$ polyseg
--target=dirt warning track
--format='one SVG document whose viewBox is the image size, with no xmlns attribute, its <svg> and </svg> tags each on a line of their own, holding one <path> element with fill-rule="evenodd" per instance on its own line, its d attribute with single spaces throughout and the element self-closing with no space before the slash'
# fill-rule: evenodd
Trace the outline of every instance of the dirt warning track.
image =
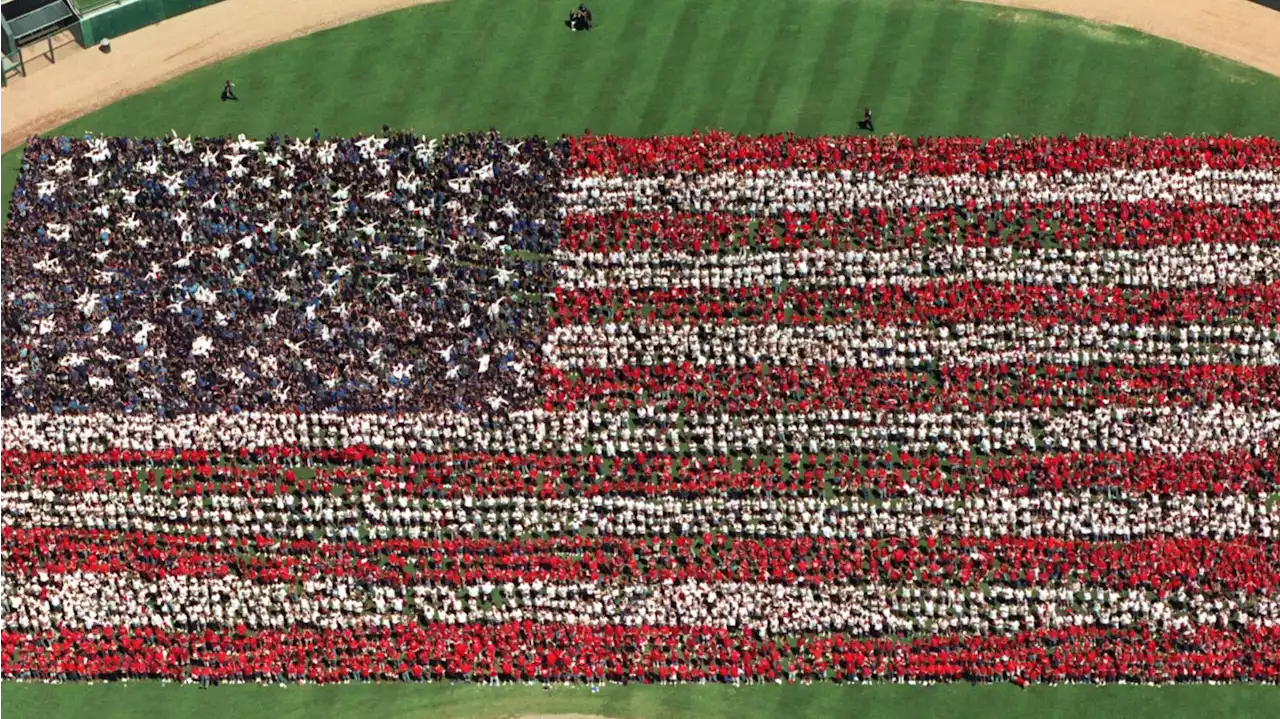
<svg viewBox="0 0 1280 719">
<path fill-rule="evenodd" d="M 39 59 L 38 48 L 31 50 L 28 78 L 15 78 L 3 91 L 2 130 L 0 145 L 5 152 L 32 135 L 51 130 L 80 116 L 208 64 L 252 50 L 400 8 L 441 0 L 226 0 L 113 39 L 110 55 L 68 44 L 57 51 L 54 65 Z"/>
<path fill-rule="evenodd" d="M 1023 9 L 1048 11 L 1099 23 L 1123 26 L 1180 43 L 1248 65 L 1280 78 L 1280 12 L 1246 0 L 965 0 Z"/>
</svg>

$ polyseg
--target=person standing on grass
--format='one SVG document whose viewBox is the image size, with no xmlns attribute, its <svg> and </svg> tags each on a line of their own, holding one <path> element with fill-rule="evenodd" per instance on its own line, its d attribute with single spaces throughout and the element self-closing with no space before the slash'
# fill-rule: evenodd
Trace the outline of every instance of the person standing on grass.
<svg viewBox="0 0 1280 719">
<path fill-rule="evenodd" d="M 865 129 L 874 133 L 874 127 L 871 110 L 869 108 L 864 108 L 864 117 L 862 124 Z"/>
<path fill-rule="evenodd" d="M 229 100 L 234 101 L 238 101 L 238 97 L 234 93 L 233 89 L 234 85 L 229 79 L 225 83 L 221 93 L 221 101 L 225 102 Z"/>
<path fill-rule="evenodd" d="M 572 31 L 583 31 L 590 30 L 592 26 L 592 17 L 590 11 L 586 8 L 585 4 L 580 4 L 577 9 L 571 12 L 568 20 L 565 21 L 565 25 L 571 28 Z"/>
</svg>

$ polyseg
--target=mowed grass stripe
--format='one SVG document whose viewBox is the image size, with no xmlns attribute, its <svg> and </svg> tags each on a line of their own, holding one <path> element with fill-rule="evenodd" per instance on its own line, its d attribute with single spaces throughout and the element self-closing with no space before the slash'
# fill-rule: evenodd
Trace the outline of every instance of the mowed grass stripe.
<svg viewBox="0 0 1280 719">
<path fill-rule="evenodd" d="M 945 11 L 913 4 L 913 12 L 902 40 L 903 47 L 910 51 L 900 53 L 892 71 L 882 78 L 883 83 L 880 93 L 881 99 L 875 102 L 873 108 L 877 115 L 891 118 L 893 122 L 911 126 L 907 113 L 916 84 L 923 75 L 923 60 L 928 51 L 929 44 L 941 25 L 941 16 Z"/>
<path fill-rule="evenodd" d="M 1117 120 L 1133 134 L 1141 134 L 1146 125 L 1149 100 L 1146 92 L 1151 87 L 1156 76 L 1165 74 L 1168 70 L 1157 65 L 1155 61 L 1162 55 L 1158 48 L 1148 54 L 1148 62 L 1141 63 L 1134 67 L 1127 73 L 1122 73 L 1126 78 L 1126 82 L 1132 83 L 1127 89 L 1126 95 L 1128 100 L 1123 116 L 1117 116 Z"/>
<path fill-rule="evenodd" d="M 378 69 L 368 67 L 364 57 L 369 41 L 377 35 L 379 24 L 369 23 L 359 35 L 328 32 L 302 39 L 307 44 L 307 53 L 284 64 L 291 74 L 286 77 L 276 77 L 270 72 L 275 66 L 274 61 L 262 62 L 258 53 L 237 60 L 228 77 L 236 80 L 241 101 L 224 105 L 238 117 L 243 132 L 257 138 L 311 119 L 307 133 L 318 127 L 324 134 L 350 134 L 354 132 L 368 132 L 377 108 L 368 106 L 388 94 L 377 90 L 387 79 Z M 316 72 L 314 57 L 322 51 L 324 55 L 323 72 Z M 209 127 L 207 134 L 215 134 L 216 127 Z M 308 55 L 312 60 L 312 68 L 305 62 Z M 301 75 L 310 75 L 310 79 L 300 79 Z"/>
<path fill-rule="evenodd" d="M 698 129 L 710 129 L 715 123 L 715 112 L 723 100 L 722 94 L 726 86 L 722 71 L 735 71 L 744 52 L 742 42 L 753 23 L 748 18 L 764 4 L 753 0 L 727 0 L 716 4 L 717 13 L 703 33 L 708 41 L 699 47 L 698 61 L 690 70 L 685 87 L 689 90 L 672 114 L 672 122 Z"/>
<path fill-rule="evenodd" d="M 362 53 L 368 52 L 366 43 L 375 36 L 378 26 L 372 23 L 367 31 L 356 36 L 338 32 L 326 32 L 304 39 L 311 43 L 313 52 L 299 53 L 287 57 L 281 64 L 290 68 L 287 84 L 288 100 L 276 103 L 283 114 L 270 127 L 270 132 L 279 132 L 278 128 L 310 124 L 307 135 L 318 129 L 325 135 L 350 135 L 348 123 L 363 126 L 367 120 L 374 120 L 363 105 L 355 104 L 347 82 L 359 83 L 370 78 L 358 74 Z M 317 71 L 315 64 L 317 55 L 323 56 L 323 61 L 343 70 L 345 82 L 336 82 L 331 74 Z M 246 91 L 253 94 L 242 102 L 245 112 L 256 112 L 257 94 L 261 85 L 247 83 Z M 365 92 L 365 97 L 372 100 L 389 95 L 415 97 L 416 93 L 402 91 L 391 93 L 384 88 L 381 94 L 372 89 Z M 249 65 L 270 69 L 278 65 L 275 61 L 268 62 L 250 57 L 246 59 Z M 412 101 L 402 107 L 407 113 L 417 109 Z M 281 79 L 275 78 L 270 82 L 279 83 Z M 385 75 L 378 78 L 384 81 L 388 79 Z"/>
<path fill-rule="evenodd" d="M 611 96 L 613 88 L 609 87 L 607 80 L 610 64 L 597 60 L 583 66 L 569 101 L 553 113 L 535 105 L 541 114 L 537 132 L 551 138 L 567 133 L 558 128 L 577 128 L 571 132 L 576 133 L 590 127 L 595 117 L 595 106 L 600 97 Z M 554 42 L 565 42 L 567 35 L 572 37 L 567 39 L 585 46 L 584 56 L 600 55 L 608 47 L 615 47 L 619 37 L 625 37 L 627 30 L 620 21 L 626 19 L 625 15 L 610 13 L 606 16 L 612 21 L 602 25 L 599 18 L 595 18 L 595 27 L 589 32 L 573 32 L 564 27 L 563 20 L 557 29 L 547 32 Z M 635 4 L 629 3 L 619 7 L 629 13 L 633 11 Z M 553 125 L 554 132 L 540 132 L 544 124 Z M 521 74 L 517 73 L 508 77 L 514 78 Z"/>
<path fill-rule="evenodd" d="M 850 74 L 852 58 L 857 54 L 850 37 L 858 38 L 861 34 L 855 34 L 855 28 L 862 18 L 862 11 L 868 6 L 863 3 L 843 2 L 835 4 L 833 11 L 827 19 L 826 33 L 821 47 L 811 68 L 803 104 L 794 126 L 800 134 L 818 134 L 822 132 L 836 88 L 841 80 Z M 832 114 L 839 118 L 848 118 L 853 110 L 846 108 L 833 108 Z"/>
<path fill-rule="evenodd" d="M 693 54 L 708 7 L 702 2 L 686 2 L 678 16 L 674 28 L 655 74 L 657 83 L 639 115 L 640 127 L 663 127 L 677 133 L 687 133 L 691 128 L 682 126 L 671 121 L 670 111 L 678 98 L 684 97 L 683 87 L 688 80 L 689 62 Z"/>
<path fill-rule="evenodd" d="M 707 89 L 713 72 L 721 63 L 729 61 L 725 51 L 728 36 L 742 26 L 740 14 L 748 11 L 748 6 L 758 4 L 751 0 L 722 0 L 710 3 L 704 8 L 698 34 L 693 40 L 692 50 L 679 80 L 680 84 L 674 90 L 664 123 L 666 127 L 683 128 L 682 132 L 704 128 L 699 124 L 700 116 L 706 106 L 703 94 Z"/>
<path fill-rule="evenodd" d="M 376 124 L 365 129 L 369 131 L 380 129 L 382 123 L 376 123 L 376 117 L 401 117 L 413 113 L 421 95 L 436 82 L 430 71 L 440 31 L 438 27 L 429 29 L 423 38 L 413 38 L 395 31 L 394 13 L 392 18 L 378 16 L 371 24 L 371 37 L 377 37 L 386 50 L 401 59 L 396 63 L 381 63 L 367 68 L 364 91 L 358 99 L 365 111 Z M 345 102 L 350 102 L 355 98 L 335 96 L 331 115 L 343 113 Z M 306 102 L 297 105 L 292 111 L 306 114 Z M 399 92 L 377 92 L 378 88 L 399 87 Z M 358 64 L 360 58 L 356 57 L 352 61 Z"/>
<path fill-rule="evenodd" d="M 1004 23 L 997 20 L 995 15 L 974 16 L 977 27 L 969 30 L 971 39 L 964 52 L 957 52 L 947 68 L 944 83 L 964 88 L 957 97 L 956 104 L 950 107 L 935 106 L 935 112 L 928 114 L 928 122 L 947 128 L 945 135 L 960 135 L 973 132 L 972 127 L 988 103 L 992 76 L 1007 68 L 1008 57 L 1011 47 Z"/>
<path fill-rule="evenodd" d="M 906 46 L 904 42 L 913 23 L 917 5 L 913 3 L 899 3 L 892 6 L 884 25 L 880 29 L 877 41 L 870 60 L 865 66 L 860 84 L 859 104 L 872 107 L 876 117 L 880 118 L 881 128 L 902 128 L 899 118 L 894 116 L 887 102 L 887 91 L 896 67 L 903 57 L 915 51 L 914 47 Z"/>
<path fill-rule="evenodd" d="M 581 47 L 592 41 L 587 35 L 571 32 L 562 25 L 567 9 L 561 18 L 548 18 L 546 8 L 540 2 L 527 5 L 533 24 L 523 27 L 513 26 L 508 29 L 509 34 L 503 38 L 503 45 L 491 50 L 511 55 L 513 60 L 507 65 L 514 68 L 513 72 L 503 77 L 502 106 L 511 109 L 506 115 L 493 114 L 489 115 L 491 124 L 506 133 L 523 135 L 536 132 L 552 136 L 583 131 L 584 127 L 570 125 L 560 109 L 550 110 L 542 104 L 547 89 L 540 79 L 552 75 L 559 67 L 565 53 L 583 55 Z"/>
<path fill-rule="evenodd" d="M 927 42 L 920 66 L 920 73 L 907 98 L 907 106 L 903 113 L 904 123 L 925 126 L 932 124 L 931 117 L 940 112 L 953 116 L 958 104 L 969 84 L 978 79 L 971 76 L 966 80 L 956 78 L 949 84 L 943 82 L 949 66 L 959 57 L 970 57 L 976 52 L 971 44 L 977 36 L 973 24 L 976 17 L 953 6 L 949 6 L 935 13 L 936 22 L 933 33 Z"/>
<path fill-rule="evenodd" d="M 1088 80 L 1082 74 L 1082 67 L 1089 47 L 1081 43 L 1071 42 L 1053 30 L 1044 30 L 1041 37 L 1052 38 L 1053 45 L 1054 67 L 1049 80 L 1054 91 L 1046 91 L 1040 103 L 1041 111 L 1039 115 L 1044 134 L 1054 135 L 1065 132 L 1068 128 L 1066 116 L 1076 89 L 1082 80 Z"/>
<path fill-rule="evenodd" d="M 1226 126 L 1233 134 L 1240 135 L 1249 134 L 1249 130 L 1242 129 L 1252 124 L 1251 120 L 1260 115 L 1275 120 L 1278 125 L 1269 132 L 1274 136 L 1280 136 L 1280 93 L 1270 93 L 1263 88 L 1270 83 L 1270 78 L 1266 78 L 1261 82 L 1245 84 L 1234 82 L 1230 84 L 1235 91 L 1231 100 L 1227 105 L 1218 104 L 1211 106 L 1217 111 L 1216 115 L 1221 119 L 1224 106 L 1229 117 L 1237 119 Z"/>
<path fill-rule="evenodd" d="M 220 95 L 220 89 L 224 80 L 232 80 L 236 85 L 235 89 L 241 100 L 224 102 L 219 99 L 217 111 L 234 113 L 244 117 L 246 134 L 252 133 L 256 136 L 272 127 L 280 126 L 294 119 L 291 115 L 299 110 L 296 98 L 308 98 L 308 105 L 319 107 L 323 114 L 330 114 L 336 101 L 336 91 L 315 82 L 302 82 L 285 86 L 278 85 L 280 78 L 294 78 L 308 73 L 303 56 L 295 56 L 277 66 L 265 66 L 259 63 L 241 61 L 236 64 L 234 74 L 223 78 L 210 77 L 206 80 L 210 100 Z M 161 106 L 157 106 L 161 114 L 168 112 Z"/>
<path fill-rule="evenodd" d="M 559 122 L 564 122 L 568 116 L 575 114 L 568 110 L 580 97 L 584 76 L 590 64 L 583 62 L 583 56 L 598 51 L 599 38 L 591 35 L 591 31 L 575 32 L 561 25 L 563 41 L 570 47 L 580 47 L 580 53 L 560 52 L 560 62 L 547 80 L 539 101 L 542 115 L 554 118 Z"/>
<path fill-rule="evenodd" d="M 563 35 L 538 26 L 544 21 L 540 5 L 521 3 L 509 10 L 506 21 L 516 26 L 529 29 L 523 36 L 523 42 L 499 55 L 493 63 L 502 69 L 498 76 L 499 86 L 493 88 L 489 94 L 485 115 L 490 118 L 509 117 L 518 114 L 523 84 L 510 81 L 525 72 L 531 72 L 539 59 L 551 54 L 553 41 L 564 41 Z M 508 41 L 512 33 L 508 32 L 499 40 Z M 507 131 L 518 132 L 514 127 Z"/>
<path fill-rule="evenodd" d="M 1038 39 L 1034 30 L 1026 25 L 1000 21 L 1006 26 L 1002 36 L 1001 43 L 1005 49 L 998 64 L 984 70 L 982 77 L 989 79 L 983 84 L 990 86 L 979 91 L 983 99 L 967 123 L 972 129 L 971 134 L 997 135 L 1005 112 L 1020 106 L 1028 89 L 1023 83 L 1023 74 L 1026 70 L 1027 54 L 1036 51 Z M 956 127 L 958 123 L 952 122 L 950 127 Z M 966 134 L 961 130 L 956 134 Z"/>
<path fill-rule="evenodd" d="M 381 69 L 384 63 L 371 63 L 364 59 L 370 48 L 379 42 L 379 37 L 390 30 L 385 17 L 374 17 L 366 27 L 362 38 L 347 42 L 327 43 L 333 37 L 318 36 L 314 39 L 332 64 L 329 73 L 334 92 L 325 96 L 326 102 L 318 106 L 312 105 L 309 99 L 298 95 L 289 83 L 279 83 L 292 103 L 301 110 L 311 107 L 326 126 L 334 126 L 334 134 L 348 135 L 355 131 L 370 131 L 381 114 L 379 108 L 382 100 L 387 94 Z M 258 67 L 271 68 L 269 63 L 257 63 Z"/>
<path fill-rule="evenodd" d="M 747 719 L 850 717 L 877 719 L 1036 717 L 1040 719 L 1073 719 L 1077 717 L 1187 719 L 1269 719 L 1280 713 L 1280 695 L 1273 687 L 1256 685 L 1092 686 L 1032 686 L 949 684 L 929 686 L 887 684 L 869 685 L 758 685 L 741 688 L 720 684 L 700 686 L 605 685 L 597 694 L 584 687 L 479 686 L 468 682 L 406 683 L 354 683 L 346 685 L 277 687 L 227 684 L 208 689 L 146 681 L 95 685 L 70 683 L 58 685 L 5 682 L 6 704 L 16 717 L 57 717 L 61 719 L 110 719 L 145 716 L 180 716 L 189 719 L 317 719 L 361 717 L 456 719 L 493 719 L 540 714 L 578 714 L 655 719 Z"/>
<path fill-rule="evenodd" d="M 1201 86 L 1202 98 L 1197 108 L 1203 111 L 1193 115 L 1190 121 L 1195 121 L 1208 128 L 1208 132 L 1217 133 L 1230 132 L 1231 128 L 1240 127 L 1245 119 L 1245 111 L 1249 104 L 1239 96 L 1244 88 L 1252 88 L 1254 83 L 1243 79 L 1234 78 L 1228 82 L 1212 82 Z"/>
<path fill-rule="evenodd" d="M 786 81 L 785 68 L 790 64 L 784 59 L 790 55 L 789 48 L 797 47 L 796 42 L 814 6 L 813 2 L 793 1 L 778 4 L 784 9 L 776 25 L 769 49 L 765 54 L 747 110 L 746 131 L 755 133 L 768 132 L 769 122 L 781 88 Z"/>
<path fill-rule="evenodd" d="M 767 117 L 767 127 L 770 132 L 791 131 L 797 126 L 802 113 L 808 90 L 808 82 L 821 56 L 812 50 L 804 53 L 788 52 L 776 59 L 777 71 L 782 81 L 774 95 L 772 108 Z M 811 1 L 808 6 L 809 11 L 804 17 L 795 40 L 796 45 L 810 49 L 820 47 L 838 3 Z"/>
<path fill-rule="evenodd" d="M 771 49 L 775 33 L 787 10 L 786 3 L 753 2 L 750 16 L 741 20 L 749 26 L 740 39 L 738 52 L 734 55 L 730 47 L 727 64 L 713 74 L 716 84 L 712 86 L 709 96 L 701 101 L 711 106 L 708 111 L 699 115 L 712 119 L 702 125 L 711 125 L 736 132 L 747 132 L 751 122 L 745 115 L 755 91 L 756 84 L 767 60 L 767 54 Z"/>
<path fill-rule="evenodd" d="M 636 60 L 645 50 L 648 44 L 647 33 L 652 29 L 651 16 L 660 9 L 657 3 L 631 2 L 617 9 L 620 15 L 607 26 L 599 26 L 590 32 L 598 32 L 605 28 L 609 34 L 605 39 L 611 46 L 610 57 L 599 73 L 600 80 L 597 84 L 589 113 L 590 122 L 588 126 L 597 132 L 607 131 L 596 118 L 613 117 L 618 113 L 619 97 L 623 89 L 629 86 L 636 66 Z"/>
<path fill-rule="evenodd" d="M 600 117 L 609 132 L 627 135 L 663 133 L 663 128 L 655 127 L 645 133 L 638 116 L 649 101 L 651 95 L 658 87 L 657 68 L 673 33 L 678 14 L 673 7 L 659 7 L 641 2 L 644 7 L 630 22 L 628 32 L 638 34 L 638 43 L 627 60 L 626 81 L 615 88 L 606 88 L 605 92 L 613 96 L 611 103 Z M 613 56 L 610 49 L 605 56 Z"/>
<path fill-rule="evenodd" d="M 363 35 L 348 42 L 335 42 L 331 32 L 313 37 L 317 52 L 333 65 L 329 72 L 331 90 L 324 95 L 325 102 L 318 106 L 311 105 L 308 98 L 299 96 L 289 89 L 290 98 L 301 116 L 306 114 L 309 107 L 322 122 L 321 128 L 326 134 L 347 135 L 374 127 L 381 115 L 377 103 L 389 93 L 381 83 L 385 79 L 375 69 L 385 63 L 369 62 L 367 56 L 371 47 L 376 47 L 383 32 L 385 18 L 372 18 Z M 272 63 L 259 62 L 260 66 L 269 68 Z M 295 87 L 284 82 L 287 88 Z M 432 85 L 438 81 L 432 77 Z"/>
<path fill-rule="evenodd" d="M 1055 86 L 1060 63 L 1059 55 L 1063 52 L 1059 39 L 1047 33 L 1036 22 L 1013 23 L 1019 37 L 1020 49 L 1009 57 L 1015 67 L 1013 81 L 1020 92 L 1006 96 L 1000 105 L 993 104 L 990 109 L 994 118 L 1013 113 L 1020 116 L 1033 133 L 1042 134 L 1045 126 L 1043 121 L 1045 105 L 1051 95 L 1061 92 L 1061 88 Z"/>
<path fill-rule="evenodd" d="M 1183 87 L 1166 89 L 1169 94 L 1165 100 L 1169 107 L 1168 114 L 1165 119 L 1170 127 L 1184 126 L 1191 123 L 1198 107 L 1208 99 L 1200 93 L 1202 85 L 1207 84 L 1205 64 L 1188 55 L 1175 59 L 1174 70 L 1182 77 Z"/>
<path fill-rule="evenodd" d="M 436 98 L 437 106 L 449 106 L 463 126 L 473 130 L 483 130 L 494 126 L 490 110 L 493 96 L 505 96 L 511 88 L 509 78 L 513 75 L 506 70 L 510 56 L 520 57 L 524 44 L 535 33 L 515 33 L 513 29 L 523 26 L 511 10 L 504 9 L 502 13 L 504 19 L 502 23 L 486 22 L 475 28 L 472 35 L 458 37 L 461 46 L 454 51 L 463 56 L 464 68 L 457 80 L 469 84 L 459 90 L 452 103 L 447 96 Z M 487 48 L 506 47 L 505 52 L 490 52 Z M 511 45 L 517 34 L 521 42 Z M 455 88 L 460 86 L 450 83 Z"/>
<path fill-rule="evenodd" d="M 1180 57 L 1157 51 L 1150 57 L 1155 69 L 1142 87 L 1134 88 L 1134 92 L 1140 99 L 1134 118 L 1135 133 L 1146 135 L 1160 134 L 1166 128 L 1177 126 L 1171 117 L 1177 106 L 1177 96 L 1186 90 L 1188 79 L 1181 73 L 1186 67 L 1184 56 Z M 1180 113 L 1181 117 L 1185 117 L 1185 113 Z"/>
<path fill-rule="evenodd" d="M 464 130 L 481 130 L 492 124 L 489 118 L 481 117 L 479 110 L 488 103 L 478 102 L 479 98 L 492 91 L 493 87 L 479 82 L 479 68 L 494 61 L 496 55 L 484 52 L 482 48 L 493 47 L 489 43 L 495 32 L 494 20 L 482 12 L 470 12 L 446 30 L 439 42 L 437 53 L 440 59 L 438 67 L 427 70 L 433 82 L 431 102 L 433 107 L 456 126 Z"/>
<path fill-rule="evenodd" d="M 636 58 L 636 72 L 632 76 L 629 100 L 617 109 L 616 121 L 619 134 L 630 135 L 642 134 L 644 109 L 652 102 L 655 93 L 668 93 L 673 91 L 664 85 L 664 79 L 661 75 L 661 66 L 669 50 L 675 41 L 681 19 L 689 9 L 687 5 L 681 4 L 678 12 L 671 12 L 654 21 L 656 36 L 650 35 L 650 46 Z M 661 124 L 655 124 L 656 134 L 667 134 L 672 130 Z"/>
<path fill-rule="evenodd" d="M 239 87 L 256 93 L 252 96 L 247 96 L 233 108 L 242 113 L 261 114 L 260 124 L 265 126 L 267 132 L 275 132 L 276 128 L 289 127 L 312 120 L 312 129 L 320 128 L 315 119 L 324 118 L 330 123 L 342 115 L 343 95 L 347 94 L 347 83 L 326 79 L 324 74 L 316 73 L 310 52 L 300 52 L 284 57 L 280 63 L 261 63 L 248 58 L 238 68 L 258 70 L 252 77 L 236 77 Z M 343 40 L 338 33 L 333 62 L 357 61 L 360 54 L 360 43 Z M 284 81 L 280 92 L 287 92 L 288 96 L 275 98 L 265 110 L 255 106 L 263 100 L 256 96 L 257 89 Z M 378 93 L 366 93 L 365 97 L 397 97 L 396 93 L 382 92 Z M 378 81 L 385 82 L 385 74 L 379 74 Z M 324 42 L 319 38 L 306 38 L 316 42 Z M 275 79 L 268 79 L 272 73 L 279 73 Z M 396 35 L 394 41 L 402 37 Z"/>
<path fill-rule="evenodd" d="M 1076 127 L 1087 133 L 1103 133 L 1106 128 L 1115 126 L 1113 119 L 1125 104 L 1118 101 L 1123 95 L 1123 74 L 1111 72 L 1118 60 L 1117 54 L 1118 45 L 1087 48 L 1080 68 L 1079 79 L 1071 94 L 1071 100 L 1066 109 L 1064 123 L 1067 132 L 1074 132 Z"/>
<path fill-rule="evenodd" d="M 866 73 L 881 43 L 894 6 L 881 2 L 862 3 L 863 9 L 858 13 L 857 24 L 850 29 L 856 30 L 857 40 L 849 45 L 844 68 L 836 80 L 827 103 L 828 110 L 816 120 L 823 133 L 838 134 L 859 133 L 857 122 L 862 118 L 864 108 L 868 105 L 865 88 Z"/>
</svg>

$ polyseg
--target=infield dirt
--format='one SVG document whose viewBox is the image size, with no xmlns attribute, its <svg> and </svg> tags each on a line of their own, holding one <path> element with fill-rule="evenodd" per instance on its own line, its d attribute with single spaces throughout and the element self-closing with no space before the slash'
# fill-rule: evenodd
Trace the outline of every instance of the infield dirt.
<svg viewBox="0 0 1280 719">
<path fill-rule="evenodd" d="M 1122 26 L 1174 41 L 1251 66 L 1280 78 L 1280 13 L 1247 0 L 968 0 L 1014 8 L 1047 11 L 1071 16 L 1098 23 Z"/>
<path fill-rule="evenodd" d="M 7 151 L 31 135 L 53 129 L 87 113 L 208 64 L 252 50 L 400 8 L 441 0 L 225 0 L 113 39 L 109 54 L 68 44 L 57 50 L 54 64 L 39 54 L 39 46 L 27 49 L 28 77 L 16 79 L 4 89 L 0 149 Z"/>
</svg>

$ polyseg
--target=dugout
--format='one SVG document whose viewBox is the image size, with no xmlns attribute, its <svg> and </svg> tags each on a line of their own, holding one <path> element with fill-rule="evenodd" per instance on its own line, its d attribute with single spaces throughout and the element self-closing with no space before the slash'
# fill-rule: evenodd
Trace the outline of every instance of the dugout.
<svg viewBox="0 0 1280 719">
<path fill-rule="evenodd" d="M 51 62 L 56 62 L 54 36 L 77 25 L 78 18 L 70 0 L 6 0 L 0 6 L 0 15 L 3 19 L 3 81 L 6 86 L 9 76 L 17 74 L 25 76 L 25 64 L 21 49 L 47 42 L 48 49 L 44 53 Z"/>
<path fill-rule="evenodd" d="M 17 47 L 10 32 L 7 20 L 0 17 L 0 39 L 3 52 L 3 73 L 0 84 L 7 86 L 7 80 L 12 75 L 19 75 L 26 76 L 25 65 L 21 52 Z"/>
</svg>

